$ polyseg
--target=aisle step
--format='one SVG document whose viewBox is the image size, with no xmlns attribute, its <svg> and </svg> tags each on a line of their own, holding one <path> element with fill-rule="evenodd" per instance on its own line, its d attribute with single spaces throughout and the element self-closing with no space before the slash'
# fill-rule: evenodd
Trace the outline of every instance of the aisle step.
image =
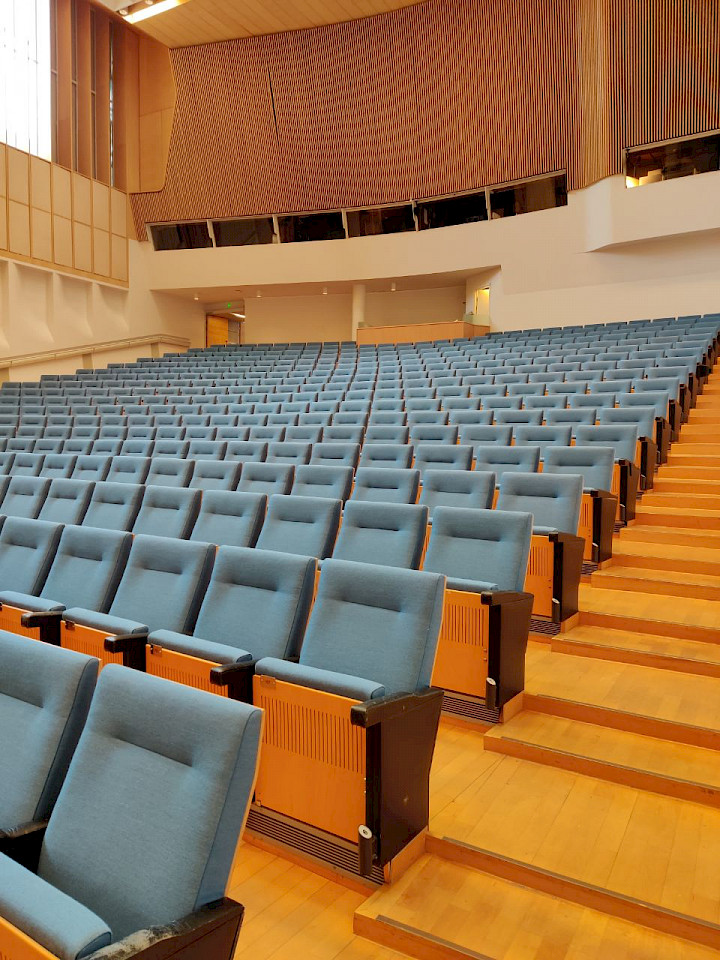
<svg viewBox="0 0 720 960">
<path fill-rule="evenodd" d="M 720 644 L 720 632 L 718 626 L 720 611 L 715 600 L 684 598 L 680 604 L 676 597 L 668 597 L 656 594 L 607 589 L 591 585 L 581 584 L 579 590 L 580 624 L 628 630 L 636 632 Z"/>
<path fill-rule="evenodd" d="M 620 566 L 614 564 L 608 568 L 594 573 L 589 580 L 592 586 L 604 589 L 654 593 L 677 597 L 686 597 L 720 601 L 720 576 L 675 570 L 661 570 L 638 567 Z M 720 620 L 720 607 L 717 615 Z"/>
<path fill-rule="evenodd" d="M 697 508 L 672 507 L 662 506 L 655 507 L 650 505 L 652 499 L 648 496 L 647 503 L 643 502 L 636 508 L 636 523 L 649 525 L 656 524 L 663 526 L 673 526 L 720 531 L 720 510 Z"/>
<path fill-rule="evenodd" d="M 720 496 L 720 480 L 709 480 L 693 478 L 684 478 L 665 475 L 659 471 L 654 480 L 653 496 L 657 493 L 671 493 L 682 494 L 691 499 L 696 494 L 707 494 Z"/>
<path fill-rule="evenodd" d="M 487 732 L 484 739 L 486 750 L 587 775 L 688 801 L 720 807 L 720 752 L 673 742 L 556 716 L 524 711 L 508 722 Z"/>
<path fill-rule="evenodd" d="M 712 550 L 720 549 L 720 531 L 712 531 L 668 526 L 632 524 L 623 528 L 615 539 L 614 544 L 619 544 L 630 541 L 652 544 L 660 544 L 665 543 L 692 548 L 693 556 L 697 548 Z"/>
<path fill-rule="evenodd" d="M 696 640 L 688 640 L 648 633 L 581 624 L 568 632 L 554 637 L 550 645 L 553 652 L 618 662 L 635 664 L 703 676 L 720 677 L 720 645 Z"/>
<path fill-rule="evenodd" d="M 720 511 L 720 489 L 716 492 L 710 491 L 706 488 L 696 487 L 692 492 L 688 491 L 679 492 L 673 491 L 667 491 L 661 487 L 655 486 L 651 492 L 644 495 L 642 506 L 668 506 L 682 510 L 687 508 Z"/>
<path fill-rule="evenodd" d="M 353 932 L 374 942 L 422 960 L 555 960 L 589 960 L 593 958 L 625 958 L 631 960 L 712 960 L 716 955 L 712 948 L 696 941 L 717 942 L 718 927 L 679 916 L 673 933 L 690 933 L 696 943 L 656 929 L 670 925 L 670 914 L 572 881 L 499 858 L 485 860 L 494 873 L 478 870 L 462 862 L 463 849 L 432 840 L 428 844 L 442 852 L 423 856 L 396 884 L 373 895 L 355 911 Z M 639 915 L 648 923 L 641 927 L 632 922 Z M 558 890 L 566 896 L 562 899 L 545 890 Z M 517 883 L 499 874 L 521 877 Z M 533 880 L 533 887 L 522 881 Z"/>
</svg>

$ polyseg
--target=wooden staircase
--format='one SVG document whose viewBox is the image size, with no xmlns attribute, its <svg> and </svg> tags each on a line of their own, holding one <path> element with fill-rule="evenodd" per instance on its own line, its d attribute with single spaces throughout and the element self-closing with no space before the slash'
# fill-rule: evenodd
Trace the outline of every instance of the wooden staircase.
<svg viewBox="0 0 720 960">
<path fill-rule="evenodd" d="M 420 959 L 531 960 L 606 958 L 690 960 L 720 955 L 720 374 L 716 367 L 651 490 L 639 502 L 635 522 L 615 536 L 614 560 L 580 587 L 580 623 L 569 632 L 529 645 L 524 709 L 503 725 L 492 728 L 443 723 L 433 768 L 430 829 L 425 856 L 397 882 L 371 896 L 355 912 L 355 933 Z"/>
</svg>

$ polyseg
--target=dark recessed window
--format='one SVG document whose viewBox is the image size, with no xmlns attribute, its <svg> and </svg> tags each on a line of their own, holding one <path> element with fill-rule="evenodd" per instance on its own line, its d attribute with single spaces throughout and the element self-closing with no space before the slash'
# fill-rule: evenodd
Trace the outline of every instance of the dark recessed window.
<svg viewBox="0 0 720 960">
<path fill-rule="evenodd" d="M 273 243 L 274 234 L 272 218 L 259 218 L 224 221 L 213 221 L 213 231 L 217 247 Z"/>
<path fill-rule="evenodd" d="M 311 215 L 279 217 L 279 229 L 282 242 L 300 242 L 339 239 L 345 238 L 345 231 L 343 223 L 342 214 L 338 212 Z"/>
<path fill-rule="evenodd" d="M 487 212 L 485 196 L 484 192 L 437 200 L 417 202 L 416 206 L 419 229 L 429 229 L 487 220 Z"/>
<path fill-rule="evenodd" d="M 507 217 L 567 205 L 567 197 L 566 178 L 563 174 L 515 185 L 510 187 L 493 190 L 490 198 L 492 219 Z"/>
<path fill-rule="evenodd" d="M 192 223 L 154 225 L 150 227 L 153 243 L 155 250 L 172 250 L 191 249 L 209 247 L 213 246 L 206 221 Z"/>
<path fill-rule="evenodd" d="M 626 157 L 626 166 L 627 186 L 633 186 L 720 170 L 720 133 L 709 136 L 655 146 L 628 149 Z"/>
<path fill-rule="evenodd" d="M 372 209 L 348 211 L 347 217 L 348 236 L 354 237 L 415 231 L 415 222 L 411 204 L 406 205 Z"/>
</svg>

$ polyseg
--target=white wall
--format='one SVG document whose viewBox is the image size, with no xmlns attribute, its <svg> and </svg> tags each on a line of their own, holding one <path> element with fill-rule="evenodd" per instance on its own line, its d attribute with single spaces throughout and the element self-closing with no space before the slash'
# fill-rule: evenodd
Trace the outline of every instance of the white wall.
<svg viewBox="0 0 720 960">
<path fill-rule="evenodd" d="M 367 293 L 365 326 L 376 326 L 460 320 L 465 312 L 465 285 L 443 287 L 419 290 L 373 293 Z"/>
<path fill-rule="evenodd" d="M 130 241 L 130 289 L 125 289 L 66 275 L 13 260 L 0 258 L 0 367 L 3 358 L 159 334 L 187 338 L 192 346 L 204 345 L 204 307 L 192 300 L 150 290 L 147 259 L 141 254 L 140 244 Z M 11 379 L 31 379 L 44 372 L 69 373 L 82 365 L 80 359 L 46 361 L 32 367 L 17 367 L 11 375 Z M 150 352 L 147 344 L 98 354 L 94 357 L 96 365 L 119 360 L 130 360 Z"/>
<path fill-rule="evenodd" d="M 720 310 L 720 172 L 627 189 L 623 177 L 613 177 L 570 195 L 568 206 L 516 217 L 415 233 L 311 243 L 155 253 L 148 243 L 141 246 L 156 290 L 192 290 L 214 286 L 268 288 L 275 284 L 356 282 L 413 278 L 461 271 L 482 278 L 466 289 L 470 307 L 475 286 L 490 286 L 490 316 L 493 329 L 515 329 L 527 326 L 619 320 Z M 446 297 L 451 297 L 450 288 L 459 282 L 449 277 Z"/>
</svg>

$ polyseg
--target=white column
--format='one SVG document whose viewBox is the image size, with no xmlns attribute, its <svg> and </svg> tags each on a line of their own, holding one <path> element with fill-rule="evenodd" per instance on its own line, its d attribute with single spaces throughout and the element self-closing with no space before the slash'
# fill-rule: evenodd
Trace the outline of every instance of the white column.
<svg viewBox="0 0 720 960">
<path fill-rule="evenodd" d="M 366 295 L 366 284 L 362 283 L 354 283 L 352 289 L 352 339 L 356 341 L 358 328 L 365 319 Z"/>
</svg>

